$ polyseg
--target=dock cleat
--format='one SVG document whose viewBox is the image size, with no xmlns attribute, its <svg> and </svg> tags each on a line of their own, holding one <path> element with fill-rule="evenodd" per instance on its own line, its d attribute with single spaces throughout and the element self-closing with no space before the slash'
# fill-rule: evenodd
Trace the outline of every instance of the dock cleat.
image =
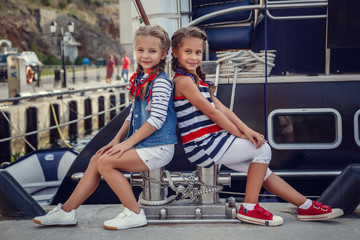
<svg viewBox="0 0 360 240">
<path fill-rule="evenodd" d="M 76 210 L 72 210 L 71 212 L 65 212 L 62 208 L 62 204 L 59 203 L 56 207 L 47 213 L 46 215 L 42 216 L 34 217 L 33 222 L 41 225 L 52 226 L 66 226 L 77 225 L 78 223 L 77 217 Z"/>
<path fill-rule="evenodd" d="M 319 221 L 331 219 L 341 216 L 344 214 L 343 210 L 341 209 L 336 208 L 332 209 L 331 207 L 315 201 L 314 200 L 311 207 L 307 209 L 303 209 L 297 208 L 297 219 L 301 221 Z"/>
<path fill-rule="evenodd" d="M 257 203 L 254 208 L 254 210 L 248 210 L 241 205 L 241 206 L 237 215 L 238 219 L 244 222 L 260 225 L 267 226 L 278 226 L 282 224 L 283 222 L 283 218 L 279 216 L 275 216 L 271 213 L 263 208 Z"/>
<path fill-rule="evenodd" d="M 147 220 L 144 212 L 142 208 L 139 214 L 137 214 L 124 207 L 124 209 L 118 216 L 113 219 L 105 221 L 103 225 L 106 229 L 115 230 L 122 230 L 137 227 L 143 226 L 147 224 Z"/>
</svg>

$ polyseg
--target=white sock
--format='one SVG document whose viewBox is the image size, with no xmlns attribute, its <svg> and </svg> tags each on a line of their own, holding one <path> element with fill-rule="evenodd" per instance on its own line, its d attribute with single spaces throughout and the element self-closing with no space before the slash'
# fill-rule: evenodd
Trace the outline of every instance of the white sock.
<svg viewBox="0 0 360 240">
<path fill-rule="evenodd" d="M 298 207 L 301 209 L 307 209 L 311 207 L 312 205 L 312 201 L 309 199 L 308 199 L 300 206 Z"/>
<path fill-rule="evenodd" d="M 244 207 L 245 208 L 250 211 L 253 210 L 254 210 L 254 208 L 256 204 L 250 203 L 242 203 L 242 204 Z"/>
</svg>

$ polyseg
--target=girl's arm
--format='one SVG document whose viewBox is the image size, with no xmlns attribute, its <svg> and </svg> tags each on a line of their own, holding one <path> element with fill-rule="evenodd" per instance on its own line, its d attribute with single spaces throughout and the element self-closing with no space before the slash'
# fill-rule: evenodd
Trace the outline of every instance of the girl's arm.
<svg viewBox="0 0 360 240">
<path fill-rule="evenodd" d="M 132 104 L 128 115 L 122 126 L 114 138 L 106 145 L 99 149 L 96 153 L 98 154 L 102 154 L 104 153 L 112 147 L 122 141 L 126 137 L 129 130 L 131 118 L 133 110 L 133 106 Z"/>
<path fill-rule="evenodd" d="M 145 122 L 130 138 L 111 147 L 106 153 L 107 154 L 111 156 L 115 155 L 120 158 L 122 154 L 127 151 L 133 148 L 136 144 L 149 136 L 157 130 L 156 128 L 151 125 L 147 122 Z"/>
<path fill-rule="evenodd" d="M 127 135 L 129 129 L 130 123 L 130 121 L 129 120 L 125 120 L 122 126 L 116 135 L 108 144 L 101 148 L 97 151 L 98 154 L 102 154 L 106 152 L 112 147 L 122 141 Z"/>
<path fill-rule="evenodd" d="M 254 131 L 250 128 L 237 117 L 236 114 L 220 102 L 216 97 L 212 97 L 212 99 L 214 103 L 216 108 L 220 111 L 233 123 L 234 123 L 241 132 L 244 133 L 245 137 L 258 147 L 260 147 L 267 140 L 265 140 L 263 135 Z"/>
<path fill-rule="evenodd" d="M 180 76 L 174 79 L 175 87 L 175 96 L 183 96 L 187 98 L 193 106 L 197 108 L 223 129 L 224 129 L 234 136 L 241 137 L 242 133 L 235 124 L 231 121 L 220 111 L 212 106 L 210 102 L 201 94 L 198 88 L 191 78 L 186 76 Z"/>
<path fill-rule="evenodd" d="M 106 154 L 112 155 L 117 154 L 118 158 L 126 151 L 132 148 L 139 142 L 148 137 L 152 134 L 157 130 L 161 128 L 163 124 L 166 120 L 168 106 L 172 91 L 172 84 L 167 79 L 159 77 L 155 80 L 152 91 L 151 108 L 151 112 L 150 116 L 144 124 L 129 138 L 125 141 L 118 144 L 113 147 Z"/>
</svg>

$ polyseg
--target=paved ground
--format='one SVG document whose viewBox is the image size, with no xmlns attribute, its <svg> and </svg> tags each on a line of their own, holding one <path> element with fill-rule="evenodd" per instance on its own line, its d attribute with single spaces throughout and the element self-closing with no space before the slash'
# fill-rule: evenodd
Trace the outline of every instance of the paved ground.
<svg viewBox="0 0 360 240">
<path fill-rule="evenodd" d="M 301 222 L 295 219 L 295 208 L 289 204 L 285 203 L 264 203 L 261 205 L 284 218 L 284 225 L 277 227 L 266 227 L 237 222 L 235 223 L 206 223 L 200 224 L 196 223 L 188 224 L 149 224 L 144 227 L 120 231 L 105 230 L 102 226 L 103 221 L 114 217 L 121 209 L 121 205 L 86 205 L 80 206 L 78 210 L 79 224 L 75 227 L 46 227 L 37 225 L 30 220 L 0 220 L 0 240 L 25 240 L 29 239 L 46 240 L 71 239 L 75 240 L 90 239 L 129 239 L 180 240 L 184 239 L 189 240 L 194 239 L 199 240 L 226 239 L 257 240 L 273 240 L 277 239 L 302 240 L 307 239 L 315 240 L 319 239 L 334 240 L 344 239 L 349 240 L 356 240 L 360 239 L 360 207 L 351 216 L 343 217 L 325 222 Z"/>
</svg>

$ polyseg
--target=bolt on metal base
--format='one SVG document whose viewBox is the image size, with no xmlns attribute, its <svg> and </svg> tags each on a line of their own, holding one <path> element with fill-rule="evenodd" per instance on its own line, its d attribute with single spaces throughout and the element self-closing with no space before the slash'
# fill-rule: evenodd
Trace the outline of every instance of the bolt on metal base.
<svg viewBox="0 0 360 240">
<path fill-rule="evenodd" d="M 163 224 L 186 223 L 212 223 L 216 222 L 229 223 L 237 223 L 240 221 L 236 219 L 237 212 L 235 199 L 231 196 L 226 204 L 225 199 L 219 199 L 218 203 L 214 204 L 209 204 L 203 205 L 195 203 L 189 199 L 183 199 L 169 203 L 165 205 L 159 206 L 151 206 L 139 204 L 144 211 L 146 215 L 148 222 L 154 224 Z"/>
</svg>

